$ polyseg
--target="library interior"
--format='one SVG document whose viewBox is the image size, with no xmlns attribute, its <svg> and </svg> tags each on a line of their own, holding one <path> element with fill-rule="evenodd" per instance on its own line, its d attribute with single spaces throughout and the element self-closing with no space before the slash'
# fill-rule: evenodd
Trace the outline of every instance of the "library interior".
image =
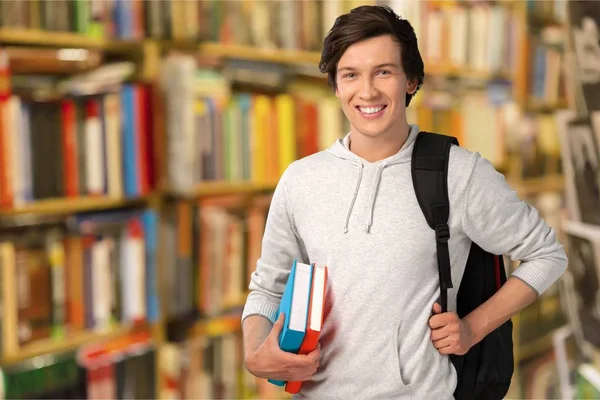
<svg viewBox="0 0 600 400">
<path fill-rule="evenodd" d="M 241 317 L 261 248 L 271 198 L 282 173 L 295 161 L 326 149 L 351 130 L 338 99 L 318 67 L 324 38 L 338 16 L 364 4 L 387 5 L 413 25 L 425 67 L 425 81 L 407 109 L 407 121 L 425 131 L 455 136 L 464 147 L 487 158 L 517 193 L 552 226 L 569 259 L 567 270 L 545 293 L 513 317 L 514 372 L 507 399 L 600 399 L 600 1 L 557 0 L 0 0 L 0 398 L 268 399 L 292 397 L 284 389 L 252 375 L 244 366 Z M 508 276 L 520 263 L 504 257 Z"/>
</svg>

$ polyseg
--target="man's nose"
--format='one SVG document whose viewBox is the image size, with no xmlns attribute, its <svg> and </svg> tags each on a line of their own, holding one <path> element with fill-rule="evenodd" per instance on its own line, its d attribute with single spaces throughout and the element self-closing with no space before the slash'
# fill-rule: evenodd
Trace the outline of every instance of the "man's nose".
<svg viewBox="0 0 600 400">
<path fill-rule="evenodd" d="M 378 91 L 372 79 L 368 78 L 367 78 L 362 81 L 361 91 L 360 95 L 362 99 L 368 100 L 369 99 L 376 98 L 378 94 Z"/>
</svg>

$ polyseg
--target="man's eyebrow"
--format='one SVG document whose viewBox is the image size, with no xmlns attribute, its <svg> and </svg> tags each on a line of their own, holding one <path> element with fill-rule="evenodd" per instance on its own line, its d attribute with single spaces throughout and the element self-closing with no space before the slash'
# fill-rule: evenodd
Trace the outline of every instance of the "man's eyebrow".
<svg viewBox="0 0 600 400">
<path fill-rule="evenodd" d="M 375 70 L 376 69 L 387 67 L 399 68 L 398 67 L 398 65 L 394 63 L 384 63 L 374 66 Z M 338 71 L 348 70 L 349 71 L 353 71 L 357 70 L 353 67 L 349 66 L 343 66 L 338 69 Z"/>
<path fill-rule="evenodd" d="M 394 63 L 382 63 L 384 64 L 380 64 L 374 67 L 375 68 L 377 68 L 392 67 L 397 68 L 398 66 L 398 65 Z"/>
<path fill-rule="evenodd" d="M 354 71 L 355 69 L 355 68 L 347 66 L 339 68 L 338 67 L 338 71 L 348 70 L 349 71 Z"/>
</svg>

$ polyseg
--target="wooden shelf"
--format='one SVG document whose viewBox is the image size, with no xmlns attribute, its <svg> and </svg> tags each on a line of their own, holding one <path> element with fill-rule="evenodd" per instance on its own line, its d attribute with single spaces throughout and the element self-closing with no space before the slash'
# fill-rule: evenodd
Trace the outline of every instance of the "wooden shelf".
<svg viewBox="0 0 600 400">
<path fill-rule="evenodd" d="M 552 175 L 538 178 L 532 178 L 511 182 L 516 191 L 522 196 L 534 195 L 545 192 L 549 192 L 564 191 L 564 176 L 560 175 Z"/>
<path fill-rule="evenodd" d="M 205 54 L 213 56 L 228 58 L 236 58 L 248 60 L 269 62 L 294 65 L 307 64 L 317 67 L 322 54 L 318 51 L 308 51 L 276 49 L 263 49 L 250 46 L 209 43 L 200 44 L 200 51 Z M 447 65 L 438 65 L 425 63 L 426 74 L 432 75 L 453 76 L 458 76 L 464 78 L 484 80 L 490 80 L 496 78 L 510 79 L 509 74 L 505 72 L 482 71 L 465 68 L 460 68 Z"/>
<path fill-rule="evenodd" d="M 80 346 L 84 344 L 109 340 L 123 336 L 133 331 L 131 328 L 122 326 L 106 332 L 82 332 L 73 334 L 62 339 L 45 339 L 33 342 L 22 347 L 17 354 L 9 355 L 3 355 L 2 360 L 2 365 L 16 364 L 25 360 L 38 356 L 75 350 Z"/>
<path fill-rule="evenodd" d="M 552 104 L 531 101 L 524 107 L 524 111 L 534 113 L 552 113 L 559 110 L 565 109 L 569 107 L 567 100 L 560 100 L 556 103 Z"/>
<path fill-rule="evenodd" d="M 202 336 L 215 337 L 221 336 L 230 333 L 238 332 L 241 328 L 241 313 L 234 313 L 228 315 L 220 316 L 203 320 L 196 325 L 193 330 L 193 336 L 196 337 Z"/>
<path fill-rule="evenodd" d="M 277 184 L 260 184 L 248 182 L 230 182 L 216 181 L 214 182 L 205 182 L 198 185 L 187 192 L 167 191 L 170 196 L 177 197 L 185 197 L 189 198 L 215 196 L 240 193 L 251 193 L 266 192 L 274 190 Z"/>
<path fill-rule="evenodd" d="M 454 76 L 465 79 L 469 79 L 485 81 L 489 81 L 495 79 L 511 80 L 510 72 L 504 71 L 495 71 L 479 70 L 466 67 L 458 67 L 450 65 L 439 64 L 439 65 L 426 62 L 425 63 L 425 75 L 442 76 Z"/>
<path fill-rule="evenodd" d="M 145 197 L 126 199 L 118 198 L 96 197 L 64 198 L 60 198 L 37 201 L 30 203 L 11 209 L 4 209 L 0 210 L 0 216 L 13 216 L 27 214 L 45 215 L 50 214 L 63 214 L 97 210 L 123 208 L 138 205 L 142 205 L 148 203 L 150 196 Z"/>
<path fill-rule="evenodd" d="M 274 63 L 295 65 L 302 64 L 318 65 L 321 56 L 320 52 L 303 51 L 299 50 L 267 49 L 252 47 L 253 46 L 233 45 L 207 42 L 200 44 L 200 51 L 207 55 L 228 58 L 233 58 Z"/>
<path fill-rule="evenodd" d="M 55 47 L 83 48 L 88 49 L 98 49 L 110 51 L 128 52 L 137 48 L 141 48 L 142 41 L 117 41 L 95 38 L 75 33 L 67 32 L 58 32 L 28 29 L 8 28 L 0 28 L 0 43 L 5 44 L 21 45 Z"/>
</svg>

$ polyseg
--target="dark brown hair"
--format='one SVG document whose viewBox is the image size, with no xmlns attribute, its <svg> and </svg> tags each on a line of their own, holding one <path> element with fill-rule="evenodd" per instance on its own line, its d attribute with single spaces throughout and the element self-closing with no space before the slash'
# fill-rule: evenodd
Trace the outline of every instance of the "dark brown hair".
<svg viewBox="0 0 600 400">
<path fill-rule="evenodd" d="M 328 83 L 332 88 L 337 89 L 336 78 L 337 65 L 340 59 L 349 46 L 363 40 L 384 35 L 391 35 L 400 47 L 402 65 L 406 76 L 409 81 L 417 80 L 417 87 L 415 94 L 422 85 L 424 78 L 424 64 L 418 48 L 418 42 L 413 28 L 407 20 L 403 19 L 387 6 L 360 6 L 338 17 L 333 26 L 325 38 L 319 66 L 320 71 L 328 74 Z M 408 106 L 414 94 L 407 93 L 405 105 Z"/>
</svg>

